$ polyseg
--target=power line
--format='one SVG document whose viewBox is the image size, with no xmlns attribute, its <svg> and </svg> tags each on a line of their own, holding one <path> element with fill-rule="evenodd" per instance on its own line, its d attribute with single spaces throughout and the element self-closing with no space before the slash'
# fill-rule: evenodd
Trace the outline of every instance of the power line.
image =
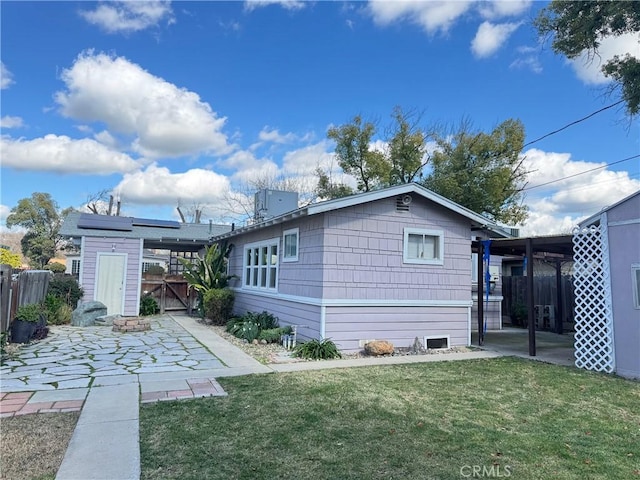
<svg viewBox="0 0 640 480">
<path fill-rule="evenodd" d="M 521 191 L 526 191 L 530 190 L 551 184 L 591 172 L 609 167 L 610 166 L 614 165 L 640 157 L 640 154 L 632 156 L 600 166 L 564 177 L 537 185 L 531 187 L 525 188 Z"/>
<path fill-rule="evenodd" d="M 523 145 L 523 148 L 538 142 L 543 139 L 558 133 L 574 125 L 582 122 L 606 110 L 623 103 L 624 100 L 619 100 L 619 101 L 607 106 L 600 109 L 582 118 L 575 121 L 571 122 L 560 128 L 544 135 Z"/>
</svg>

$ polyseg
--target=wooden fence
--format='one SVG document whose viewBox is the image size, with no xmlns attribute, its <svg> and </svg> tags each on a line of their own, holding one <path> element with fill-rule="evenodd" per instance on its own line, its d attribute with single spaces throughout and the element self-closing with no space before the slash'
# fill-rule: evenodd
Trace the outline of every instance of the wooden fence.
<svg viewBox="0 0 640 480">
<path fill-rule="evenodd" d="M 503 276 L 502 281 L 502 289 L 503 299 L 502 308 L 503 314 L 512 318 L 513 324 L 519 323 L 513 316 L 517 311 L 526 308 L 526 289 L 528 277 L 522 276 Z M 553 329 L 560 310 L 558 305 L 556 276 L 536 276 L 534 280 L 534 305 L 552 306 L 553 310 L 549 329 Z M 563 331 L 573 331 L 574 319 L 574 297 L 573 276 L 566 275 L 561 277 L 561 304 L 563 315 L 562 321 Z M 545 329 L 544 323 L 540 328 Z"/>
<path fill-rule="evenodd" d="M 51 274 L 49 271 L 22 271 L 14 281 L 12 274 L 12 268 L 8 265 L 0 265 L 0 332 L 6 332 L 18 306 L 42 302 L 46 295 Z"/>
<path fill-rule="evenodd" d="M 144 275 L 141 284 L 141 296 L 149 295 L 156 300 L 162 314 L 168 311 L 183 311 L 190 315 L 195 306 L 196 298 L 195 291 L 189 288 L 187 281 L 180 275 Z"/>
</svg>

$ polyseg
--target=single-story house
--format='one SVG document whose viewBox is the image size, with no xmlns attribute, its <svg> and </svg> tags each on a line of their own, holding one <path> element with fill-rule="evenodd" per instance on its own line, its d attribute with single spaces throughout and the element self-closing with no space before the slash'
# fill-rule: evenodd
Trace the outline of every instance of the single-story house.
<svg viewBox="0 0 640 480">
<path fill-rule="evenodd" d="M 145 260 L 144 249 L 170 250 L 169 273 L 180 273 L 180 265 L 177 258 L 181 256 L 197 255 L 209 243 L 211 237 L 225 232 L 231 229 L 229 225 L 201 224 L 192 224 L 169 221 L 71 212 L 67 215 L 60 231 L 60 235 L 71 239 L 75 247 L 79 249 L 79 282 L 84 291 L 83 301 L 97 300 L 105 304 L 109 314 L 120 314 L 126 316 L 136 316 L 139 312 L 142 274 Z"/>
<path fill-rule="evenodd" d="M 234 245 L 229 260 L 229 272 L 237 277 L 232 286 L 236 294 L 234 314 L 266 310 L 278 316 L 282 324 L 297 325 L 298 335 L 304 338 L 332 339 L 342 351 L 357 351 L 370 339 L 386 339 L 401 347 L 410 346 L 416 337 L 430 347 L 470 345 L 472 325 L 472 237 L 507 236 L 492 221 L 416 184 L 406 184 L 389 188 L 309 205 L 269 219 L 215 236 L 211 240 L 218 242 L 227 241 Z"/>
<path fill-rule="evenodd" d="M 575 328 L 576 365 L 586 369 L 613 373 L 632 378 L 640 378 L 640 190 L 581 222 L 574 232 L 574 272 L 576 297 Z"/>
</svg>

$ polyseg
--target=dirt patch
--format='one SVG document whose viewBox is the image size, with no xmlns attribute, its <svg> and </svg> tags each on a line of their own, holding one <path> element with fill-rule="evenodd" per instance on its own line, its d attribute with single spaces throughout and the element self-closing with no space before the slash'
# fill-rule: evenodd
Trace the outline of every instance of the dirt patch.
<svg viewBox="0 0 640 480">
<path fill-rule="evenodd" d="M 40 479 L 54 479 L 59 468 L 81 412 L 70 412 L 68 413 L 34 414 L 4 418 L 0 419 L 0 450 L 2 454 L 0 458 L 0 479 L 5 480 Z"/>
</svg>

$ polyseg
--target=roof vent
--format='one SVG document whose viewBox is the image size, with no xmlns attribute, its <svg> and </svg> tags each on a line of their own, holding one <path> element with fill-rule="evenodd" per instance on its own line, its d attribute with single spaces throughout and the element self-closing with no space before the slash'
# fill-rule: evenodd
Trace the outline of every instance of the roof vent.
<svg viewBox="0 0 640 480">
<path fill-rule="evenodd" d="M 409 211 L 409 207 L 412 201 L 412 197 L 410 195 L 406 194 L 396 198 L 396 210 L 399 211 Z"/>
</svg>

